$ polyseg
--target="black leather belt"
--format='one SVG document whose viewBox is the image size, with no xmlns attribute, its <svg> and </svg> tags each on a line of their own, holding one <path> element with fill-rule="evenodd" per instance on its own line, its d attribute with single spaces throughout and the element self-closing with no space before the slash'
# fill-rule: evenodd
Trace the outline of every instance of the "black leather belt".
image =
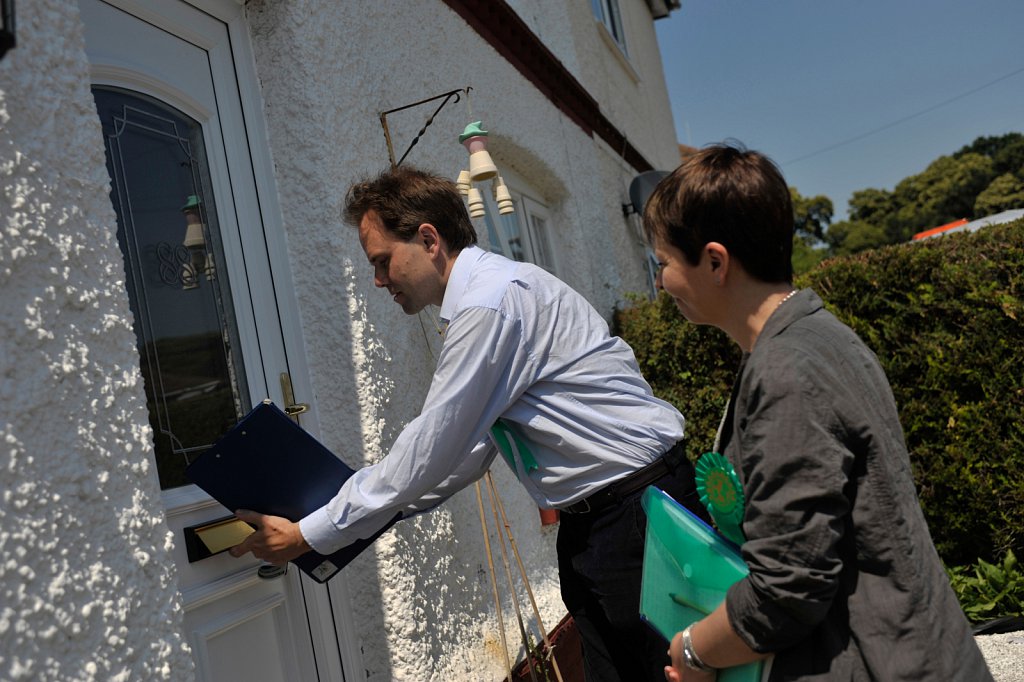
<svg viewBox="0 0 1024 682">
<path fill-rule="evenodd" d="M 683 441 L 679 441 L 670 449 L 652 463 L 608 485 L 584 499 L 559 509 L 563 512 L 574 514 L 584 514 L 598 512 L 618 504 L 628 496 L 650 485 L 664 476 L 674 471 L 685 458 Z"/>
</svg>

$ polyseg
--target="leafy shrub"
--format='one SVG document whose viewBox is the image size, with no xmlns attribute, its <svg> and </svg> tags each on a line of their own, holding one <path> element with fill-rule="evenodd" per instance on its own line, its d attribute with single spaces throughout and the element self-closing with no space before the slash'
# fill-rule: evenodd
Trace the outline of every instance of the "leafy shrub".
<svg viewBox="0 0 1024 682">
<path fill-rule="evenodd" d="M 956 567 L 947 569 L 951 584 L 968 619 L 975 623 L 1008 616 L 1024 616 L 1024 574 L 1013 551 L 1008 551 L 1001 562 L 994 564 L 981 560 L 973 567 Z"/>
<path fill-rule="evenodd" d="M 827 260 L 795 281 L 797 286 L 814 288 L 833 313 L 852 328 L 879 357 L 893 388 L 909 448 L 919 495 L 936 546 L 947 565 L 970 564 L 980 557 L 991 562 L 1011 550 L 1024 555 L 1024 271 L 1024 220 L 1009 224 Z M 615 329 L 634 349 L 642 371 L 658 395 L 675 404 L 686 417 L 689 454 L 693 458 L 710 449 L 738 365 L 739 351 L 723 332 L 686 323 L 666 295 L 652 301 L 638 301 L 616 315 Z"/>
<path fill-rule="evenodd" d="M 690 324 L 682 317 L 669 297 L 663 294 L 653 301 L 634 300 L 634 305 L 617 313 L 616 324 L 618 332 L 632 347 L 644 376 L 659 397 L 675 405 L 686 418 L 686 442 L 690 458 L 695 459 L 712 448 L 715 436 L 741 356 L 739 349 L 725 333 L 715 328 Z"/>
</svg>

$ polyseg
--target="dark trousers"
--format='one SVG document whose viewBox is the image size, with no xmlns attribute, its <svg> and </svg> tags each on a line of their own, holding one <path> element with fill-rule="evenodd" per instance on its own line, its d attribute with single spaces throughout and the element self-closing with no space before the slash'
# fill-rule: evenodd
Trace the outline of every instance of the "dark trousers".
<svg viewBox="0 0 1024 682">
<path fill-rule="evenodd" d="M 639 611 L 646 518 L 640 502 L 643 490 L 638 490 L 616 505 L 603 511 L 584 514 L 561 514 L 557 542 L 560 585 L 563 602 L 574 619 L 582 642 L 586 682 L 663 682 L 664 666 L 669 664 L 668 643 L 640 619 Z M 674 471 L 653 483 L 703 518 L 708 519 L 707 511 L 701 505 L 696 491 L 692 464 L 683 458 Z"/>
</svg>

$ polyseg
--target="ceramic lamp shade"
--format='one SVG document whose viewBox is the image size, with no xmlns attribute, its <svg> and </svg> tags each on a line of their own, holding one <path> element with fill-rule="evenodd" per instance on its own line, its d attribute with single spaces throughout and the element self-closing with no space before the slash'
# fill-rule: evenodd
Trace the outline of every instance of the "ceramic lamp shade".
<svg viewBox="0 0 1024 682">
<path fill-rule="evenodd" d="M 472 181 L 478 182 L 490 179 L 497 175 L 497 169 L 492 160 L 489 154 L 486 150 L 482 150 L 470 154 L 470 167 L 469 171 Z"/>
<path fill-rule="evenodd" d="M 467 196 L 471 186 L 470 174 L 468 170 L 461 170 L 456 183 L 457 190 L 465 197 Z"/>
<path fill-rule="evenodd" d="M 471 218 L 483 217 L 485 214 L 485 207 L 483 199 L 479 189 L 475 188 L 470 188 L 468 191 L 468 202 L 469 214 Z"/>
<path fill-rule="evenodd" d="M 187 225 L 183 245 L 189 249 L 205 247 L 205 242 L 203 224 L 200 222 L 189 221 Z"/>
<path fill-rule="evenodd" d="M 508 188 L 503 182 L 499 175 L 495 185 L 495 198 L 498 208 L 499 214 L 504 215 L 510 214 L 514 212 L 514 204 Z"/>
<path fill-rule="evenodd" d="M 490 179 L 497 175 L 497 169 L 486 148 L 486 135 L 475 135 L 464 140 L 463 144 L 470 153 L 470 162 L 469 172 L 472 182 L 478 182 Z"/>
</svg>

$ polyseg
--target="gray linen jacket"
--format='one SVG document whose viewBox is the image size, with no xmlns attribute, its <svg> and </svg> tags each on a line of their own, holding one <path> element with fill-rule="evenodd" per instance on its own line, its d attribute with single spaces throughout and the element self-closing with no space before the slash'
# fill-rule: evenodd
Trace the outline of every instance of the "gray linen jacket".
<svg viewBox="0 0 1024 682">
<path fill-rule="evenodd" d="M 910 463 L 891 388 L 875 356 L 850 329 L 825 310 L 821 300 L 812 290 L 802 290 L 773 312 L 750 354 L 745 353 L 718 445 L 739 473 L 746 499 L 742 553 L 751 574 L 728 590 L 727 611 L 733 628 L 755 651 L 776 653 L 770 680 L 932 680 L 975 682 L 992 679 L 936 553 L 914 487 Z"/>
</svg>

